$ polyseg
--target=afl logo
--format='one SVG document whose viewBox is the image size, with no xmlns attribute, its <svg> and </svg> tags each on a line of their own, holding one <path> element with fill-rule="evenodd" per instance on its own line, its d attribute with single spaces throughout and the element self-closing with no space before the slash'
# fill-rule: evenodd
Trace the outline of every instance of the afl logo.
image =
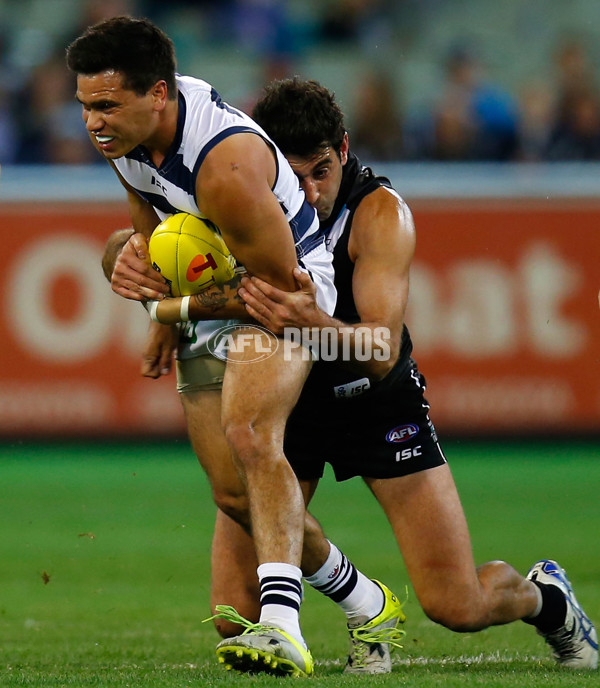
<svg viewBox="0 0 600 688">
<path fill-rule="evenodd" d="M 386 436 L 386 441 L 390 443 L 403 443 L 415 437 L 419 431 L 419 427 L 414 424 L 406 424 L 404 425 L 398 426 L 389 431 Z"/>
<path fill-rule="evenodd" d="M 207 342 L 207 348 L 214 357 L 229 363 L 250 363 L 266 359 L 273 355 L 279 347 L 279 341 L 268 329 L 261 326 L 240 324 L 241 325 L 226 325 L 213 332 Z M 243 354 L 239 358 L 235 354 Z"/>
</svg>

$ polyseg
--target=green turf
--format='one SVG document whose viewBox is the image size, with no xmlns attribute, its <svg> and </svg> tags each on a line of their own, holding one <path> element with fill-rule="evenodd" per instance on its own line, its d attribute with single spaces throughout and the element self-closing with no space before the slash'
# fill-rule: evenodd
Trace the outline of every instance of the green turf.
<svg viewBox="0 0 600 688">
<path fill-rule="evenodd" d="M 213 648 L 218 639 L 211 625 L 199 623 L 208 614 L 209 550 L 213 511 L 209 488 L 185 441 L 150 445 L 0 445 L 0 687 L 119 686 L 158 688 L 192 686 L 275 686 L 287 679 L 230 674 L 216 664 Z M 597 541 L 600 518 L 600 453 L 598 444 L 573 442 L 556 445 L 505 445 L 452 443 L 447 449 L 471 527 L 477 561 L 505 558 L 522 571 L 538 558 L 554 557 L 567 568 L 579 598 L 593 618 L 600 622 L 600 549 Z M 317 663 L 313 686 L 474 686 L 531 687 L 599 685 L 600 676 L 556 668 L 541 638 L 521 622 L 475 634 L 454 634 L 425 619 L 409 589 L 407 636 L 391 676 L 362 678 L 341 676 L 346 647 L 343 615 L 328 601 L 308 588 L 301 616 L 304 632 Z M 380 578 L 400 593 L 408 582 L 390 530 L 371 496 L 358 480 L 336 485 L 328 474 L 315 498 L 313 511 L 322 520 L 330 537 L 367 573 Z"/>
</svg>

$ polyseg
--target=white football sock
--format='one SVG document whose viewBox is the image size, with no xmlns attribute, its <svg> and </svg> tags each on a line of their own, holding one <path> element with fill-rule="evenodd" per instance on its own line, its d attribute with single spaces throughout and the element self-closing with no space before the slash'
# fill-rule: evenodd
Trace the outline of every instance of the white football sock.
<svg viewBox="0 0 600 688">
<path fill-rule="evenodd" d="M 321 568 L 314 574 L 305 578 L 306 582 L 336 602 L 345 613 L 347 617 L 349 625 L 359 625 L 375 617 L 382 611 L 385 601 L 383 593 L 379 586 L 359 571 L 333 543 L 329 542 L 330 546 L 329 556 Z"/>
<path fill-rule="evenodd" d="M 300 628 L 299 619 L 299 610 L 302 597 L 302 576 L 301 569 L 293 565 L 285 563 L 269 563 L 260 564 L 257 570 L 260 584 L 260 596 L 261 610 L 259 623 L 281 629 L 289 634 L 306 647 Z"/>
</svg>

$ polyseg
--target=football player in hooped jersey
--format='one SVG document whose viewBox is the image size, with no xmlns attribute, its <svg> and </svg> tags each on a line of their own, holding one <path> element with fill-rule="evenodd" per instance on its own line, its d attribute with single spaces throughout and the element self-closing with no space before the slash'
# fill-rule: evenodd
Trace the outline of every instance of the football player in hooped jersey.
<svg viewBox="0 0 600 688">
<path fill-rule="evenodd" d="M 202 80 L 176 75 L 173 42 L 150 21 L 115 16 L 89 28 L 67 48 L 67 65 L 77 76 L 77 95 L 92 143 L 111 164 L 126 189 L 134 230 L 148 238 L 161 219 L 180 210 L 208 218 L 218 226 L 236 259 L 254 273 L 286 290 L 295 288 L 291 270 L 300 263 L 320 281 L 320 304 L 331 313 L 336 300 L 331 259 L 319 234 L 315 211 L 307 204 L 296 177 L 281 154 L 249 117 L 222 102 L 217 92 Z M 301 561 L 305 508 L 299 484 L 283 453 L 283 430 L 311 366 L 298 354 L 285 361 L 281 352 L 275 354 L 252 365 L 230 365 L 225 374 L 220 412 L 226 440 L 245 484 L 263 592 L 262 629 L 244 637 L 240 654 L 254 653 L 256 649 L 285 645 L 289 651 L 280 663 L 289 662 L 292 673 L 312 674 L 313 664 L 300 630 L 298 615 L 301 598 Z M 237 350 L 236 361 L 254 360 L 253 341 Z M 153 294 L 126 287 L 116 291 L 136 301 Z M 202 346 L 202 336 L 197 336 L 193 344 Z"/>
<path fill-rule="evenodd" d="M 329 314 L 336 303 L 331 254 L 327 251 L 314 209 L 308 204 L 290 165 L 262 129 L 248 116 L 223 102 L 207 82 L 177 75 L 172 41 L 150 21 L 116 16 L 90 27 L 67 48 L 67 65 L 77 76 L 77 95 L 93 146 L 109 161 L 127 191 L 133 230 L 117 233 L 113 252 L 102 262 L 108 274 L 118 251 L 120 257 L 111 282 L 116 293 L 137 301 L 161 298 L 169 290 L 147 261 L 147 240 L 162 218 L 181 210 L 210 220 L 219 227 L 232 253 L 250 272 L 285 290 L 295 289 L 293 269 L 301 264 L 318 283 L 318 304 Z M 223 322 L 193 322 L 191 336 L 182 342 L 178 352 L 184 367 L 180 388 L 194 449 L 210 477 L 217 502 L 251 532 L 255 569 L 251 584 L 260 590 L 260 610 L 250 631 L 217 647 L 220 660 L 241 670 L 305 676 L 313 673 L 313 660 L 302 637 L 298 619 L 302 593 L 300 564 L 313 573 L 330 554 L 346 564 L 335 595 L 354 624 L 353 631 L 357 647 L 370 646 L 359 638 L 361 632 L 375 642 L 383 629 L 386 643 L 399 636 L 395 626 L 404 619 L 399 602 L 386 587 L 359 574 L 325 538 L 317 523 L 310 525 L 301 488 L 283 452 L 284 428 L 311 366 L 299 350 L 284 358 L 280 346 L 272 355 L 257 362 L 256 339 L 245 339 L 245 345 L 230 351 L 226 371 L 214 370 L 207 349 L 209 337 Z M 211 305 L 207 317 L 248 317 L 242 302 L 235 297 L 227 314 Z M 315 541 L 308 563 L 302 549 L 306 527 Z M 158 346 L 166 360 L 172 353 L 174 341 L 161 338 Z"/>
<path fill-rule="evenodd" d="M 389 327 L 391 355 L 387 361 L 316 362 L 287 424 L 285 450 L 308 499 L 314 494 L 325 461 L 331 462 L 338 480 L 361 475 L 381 505 L 392 527 L 418 599 L 429 617 L 453 630 L 465 633 L 521 619 L 534 626 L 549 644 L 558 663 L 573 668 L 597 668 L 598 655 L 597 632 L 578 603 L 563 569 L 551 559 L 535 563 L 525 578 L 508 564 L 497 560 L 475 568 L 465 518 L 451 474 L 429 419 L 423 379 L 411 357 L 412 344 L 403 320 L 408 293 L 408 272 L 414 249 L 414 228 L 409 210 L 384 178 L 376 177 L 351 154 L 341 112 L 329 92 L 314 82 L 288 80 L 270 85 L 252 113 L 289 159 L 311 204 L 316 207 L 329 248 L 333 251 L 338 301 L 333 318 L 317 307 L 313 283 L 302 272 L 294 272 L 299 288 L 293 293 L 285 292 L 256 277 L 243 278 L 238 294 L 245 300 L 249 313 L 272 331 L 279 332 L 287 326 L 322 329 L 331 328 L 341 332 Z M 254 618 L 258 613 L 258 592 L 253 585 L 253 546 L 250 536 L 222 511 L 218 511 L 213 548 L 213 599 L 232 600 Z M 328 593 L 329 561 L 307 581 Z M 352 665 L 374 666 L 366 644 L 351 653 Z M 178 299 L 160 305 L 166 321 L 177 314 Z M 194 317 L 206 317 L 206 306 L 198 299 L 189 304 Z"/>
</svg>

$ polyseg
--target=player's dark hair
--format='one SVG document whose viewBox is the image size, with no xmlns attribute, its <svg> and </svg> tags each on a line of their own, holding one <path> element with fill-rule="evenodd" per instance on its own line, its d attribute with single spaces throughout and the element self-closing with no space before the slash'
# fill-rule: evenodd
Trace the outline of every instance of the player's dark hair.
<svg viewBox="0 0 600 688">
<path fill-rule="evenodd" d="M 127 16 L 118 16 L 107 19 L 87 28 L 85 32 L 69 45 L 66 52 L 67 65 L 75 74 L 92 75 L 109 70 L 120 72 L 124 78 L 123 87 L 140 95 L 146 94 L 156 82 L 162 80 L 166 81 L 168 97 L 172 99 L 176 97 L 177 91 L 175 78 L 176 64 L 174 45 L 170 38 L 149 20 L 132 18 Z"/>
<path fill-rule="evenodd" d="M 339 154 L 345 133 L 343 114 L 335 100 L 334 94 L 314 80 L 302 80 L 295 77 L 288 79 L 272 82 L 265 87 L 264 94 L 253 108 L 252 115 L 254 119 L 269 135 L 284 154 L 306 157 L 314 154 L 328 144 Z"/>
</svg>

